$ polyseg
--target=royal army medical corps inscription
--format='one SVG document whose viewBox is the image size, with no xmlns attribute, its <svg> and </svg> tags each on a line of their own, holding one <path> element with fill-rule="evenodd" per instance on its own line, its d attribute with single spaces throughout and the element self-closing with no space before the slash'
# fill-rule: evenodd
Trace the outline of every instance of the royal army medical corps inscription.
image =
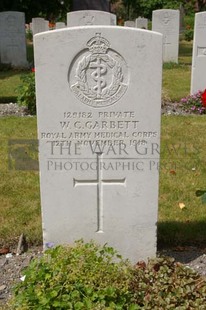
<svg viewBox="0 0 206 310">
<path fill-rule="evenodd" d="M 81 102 L 94 108 L 99 108 L 112 105 L 122 97 L 126 91 L 128 86 L 128 72 L 127 65 L 123 57 L 117 52 L 110 47 L 111 45 L 107 39 L 101 36 L 101 33 L 96 33 L 86 44 L 86 48 L 79 52 L 77 56 L 73 60 L 69 69 L 68 78 L 70 89 Z"/>
</svg>

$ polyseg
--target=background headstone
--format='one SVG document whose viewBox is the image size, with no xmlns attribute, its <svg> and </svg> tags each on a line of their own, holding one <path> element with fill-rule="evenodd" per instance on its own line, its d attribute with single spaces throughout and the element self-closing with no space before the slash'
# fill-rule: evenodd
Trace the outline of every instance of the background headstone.
<svg viewBox="0 0 206 310">
<path fill-rule="evenodd" d="M 202 13 L 196 13 L 195 16 L 194 37 L 193 44 L 192 71 L 191 78 L 191 94 L 193 94 L 200 90 L 203 91 L 206 89 L 206 73 L 205 75 L 206 69 L 206 12 L 200 12 Z"/>
<path fill-rule="evenodd" d="M 57 244 L 71 243 L 82 238 L 86 241 L 94 240 L 101 245 L 107 243 L 133 262 L 156 255 L 156 229 L 158 202 L 158 174 L 161 103 L 162 56 L 162 35 L 151 31 L 121 27 L 85 27 L 73 27 L 58 31 L 36 35 L 34 39 L 36 79 L 37 109 L 41 187 L 41 201 L 43 221 L 43 234 L 44 246 L 50 242 Z"/>
<path fill-rule="evenodd" d="M 79 11 L 71 12 L 67 13 L 67 27 L 81 26 L 96 25 L 116 25 L 116 15 L 107 12 L 94 10 L 84 10 L 86 11 L 81 10 L 83 11 Z"/>
<path fill-rule="evenodd" d="M 64 22 L 56 22 L 55 29 L 59 29 L 67 27 L 66 26 Z"/>
<path fill-rule="evenodd" d="M 124 24 L 125 27 L 135 27 L 135 22 L 133 21 L 125 21 Z"/>
<path fill-rule="evenodd" d="M 26 44 L 25 18 L 24 13 L 20 12 L 9 11 L 7 12 L 0 12 L 0 62 L 3 64 L 10 64 L 15 67 L 27 67 L 28 65 L 27 59 Z"/>
<path fill-rule="evenodd" d="M 135 20 L 135 27 L 137 28 L 144 29 L 148 29 L 148 20 L 147 18 L 139 17 Z"/>
<path fill-rule="evenodd" d="M 72 3 L 72 7 L 71 11 L 86 10 L 94 10 L 105 11 L 110 12 L 110 1 L 108 0 L 73 0 Z"/>
<path fill-rule="evenodd" d="M 161 9 L 163 10 L 159 10 L 153 11 L 152 18 L 152 30 L 163 34 L 163 61 L 166 62 L 173 62 L 178 63 L 179 43 L 179 10 Z"/>
<path fill-rule="evenodd" d="M 33 35 L 38 34 L 36 33 L 44 32 L 49 30 L 49 22 L 42 18 L 36 17 L 38 18 L 32 18 L 32 31 Z"/>
</svg>

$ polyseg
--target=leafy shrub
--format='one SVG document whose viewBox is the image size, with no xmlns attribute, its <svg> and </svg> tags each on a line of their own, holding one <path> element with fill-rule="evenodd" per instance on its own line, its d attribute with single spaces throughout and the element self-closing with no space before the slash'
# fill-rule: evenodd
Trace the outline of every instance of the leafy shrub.
<svg viewBox="0 0 206 310">
<path fill-rule="evenodd" d="M 37 260 L 33 260 L 25 272 L 25 280 L 17 285 L 14 291 L 14 296 L 10 304 L 10 309 L 20 310 L 35 309 L 42 310 L 49 309 L 100 310 L 141 310 L 167 310 L 171 309 L 184 310 L 204 310 L 206 299 L 206 280 L 200 276 L 195 272 L 170 258 L 163 257 L 149 260 L 147 264 L 144 262 L 139 262 L 133 267 L 119 256 L 113 248 L 105 246 L 101 247 L 95 245 L 93 242 L 85 244 L 79 240 L 74 248 L 60 246 L 46 251 L 43 257 Z"/>
<path fill-rule="evenodd" d="M 33 261 L 25 272 L 26 277 L 24 281 L 16 286 L 13 304 L 13 309 L 19 310 L 36 309 L 42 310 L 51 309 L 92 309 L 96 310 L 101 309 L 128 309 L 132 310 L 136 308 L 129 307 L 130 301 L 129 285 L 131 274 L 129 266 L 127 262 L 122 260 L 112 248 L 106 246 L 98 247 L 93 243 L 85 244 L 79 240 L 74 248 L 59 246 L 53 249 L 47 250 L 41 259 Z"/>
<path fill-rule="evenodd" d="M 170 258 L 163 258 L 163 257 L 148 261 L 147 265 L 144 263 L 138 263 L 133 273 L 133 279 L 131 283 L 131 290 L 134 296 L 134 302 L 139 305 L 139 309 L 150 310 L 148 309 L 159 310 L 175 309 L 182 310 L 204 310 L 206 301 L 206 279 L 201 278 L 198 274 L 191 269 L 186 267 L 179 263 L 175 263 L 174 259 Z"/>
<path fill-rule="evenodd" d="M 187 41 L 192 41 L 193 40 L 194 30 L 192 29 L 186 29 L 184 32 L 184 39 Z"/>
<path fill-rule="evenodd" d="M 36 114 L 36 103 L 35 84 L 35 75 L 34 71 L 28 74 L 25 74 L 21 76 L 22 85 L 18 87 L 18 92 L 17 103 L 21 106 L 26 106 L 28 110 L 29 113 L 33 115 Z"/>
<path fill-rule="evenodd" d="M 31 30 L 29 28 L 26 33 L 26 36 L 27 40 L 32 41 L 33 41 L 33 34 Z"/>
<path fill-rule="evenodd" d="M 202 91 L 198 91 L 197 93 L 193 94 L 181 99 L 181 101 L 180 101 L 186 111 L 197 114 L 206 114 L 206 90 Z"/>
</svg>

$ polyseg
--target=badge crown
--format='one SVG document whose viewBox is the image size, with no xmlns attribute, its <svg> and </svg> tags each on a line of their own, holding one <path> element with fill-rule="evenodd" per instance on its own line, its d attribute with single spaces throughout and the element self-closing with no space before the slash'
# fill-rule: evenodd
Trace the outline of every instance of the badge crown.
<svg viewBox="0 0 206 310">
<path fill-rule="evenodd" d="M 105 54 L 110 46 L 109 42 L 98 33 L 97 32 L 96 36 L 91 39 L 87 42 L 87 46 L 88 46 L 90 52 L 97 54 L 102 53 L 100 54 Z"/>
</svg>

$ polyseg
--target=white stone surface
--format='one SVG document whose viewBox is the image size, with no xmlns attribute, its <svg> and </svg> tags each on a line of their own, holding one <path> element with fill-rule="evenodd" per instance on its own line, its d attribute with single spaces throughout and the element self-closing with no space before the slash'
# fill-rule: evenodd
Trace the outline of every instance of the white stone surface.
<svg viewBox="0 0 206 310">
<path fill-rule="evenodd" d="M 55 28 L 57 29 L 61 29 L 66 27 L 65 23 L 63 22 L 56 22 Z"/>
<path fill-rule="evenodd" d="M 10 64 L 15 67 L 27 67 L 28 65 L 27 61 L 26 44 L 25 20 L 25 15 L 21 12 L 9 11 L 7 12 L 0 12 L 0 62 L 4 64 Z"/>
<path fill-rule="evenodd" d="M 152 18 L 152 30 L 163 34 L 163 61 L 166 62 L 173 62 L 178 63 L 179 43 L 179 25 L 180 19 L 179 14 L 179 10 L 161 9 L 163 10 L 159 10 L 153 11 Z"/>
<path fill-rule="evenodd" d="M 148 29 L 148 20 L 147 18 L 139 17 L 135 20 L 135 27 L 137 28 L 144 29 Z"/>
<path fill-rule="evenodd" d="M 75 11 L 67 13 L 67 27 L 81 26 L 98 25 L 116 25 L 116 15 L 114 14 L 102 11 L 94 10 L 81 10 L 79 11 Z"/>
<path fill-rule="evenodd" d="M 124 25 L 126 27 L 135 27 L 135 22 L 133 21 L 128 21 L 130 20 L 126 21 L 125 20 Z"/>
<path fill-rule="evenodd" d="M 34 18 L 32 18 L 32 29 L 33 35 L 37 34 L 38 33 L 44 32 L 49 30 L 49 22 L 42 18 L 38 17 Z"/>
<path fill-rule="evenodd" d="M 82 237 L 85 241 L 95 240 L 101 244 L 107 243 L 133 262 L 156 255 L 156 229 L 158 202 L 158 174 L 160 127 L 162 60 L 162 35 L 151 31 L 113 26 L 74 27 L 40 34 L 34 36 L 37 102 L 41 195 L 44 246 L 49 242 L 56 244 L 72 243 Z"/>
<path fill-rule="evenodd" d="M 206 12 L 200 12 L 202 13 L 196 13 L 195 16 L 194 37 L 193 44 L 192 71 L 191 78 L 191 94 L 193 94 L 198 91 L 201 90 L 203 91 L 206 87 L 206 73 L 205 75 L 206 69 L 206 39 L 205 41 L 206 35 Z"/>
</svg>

